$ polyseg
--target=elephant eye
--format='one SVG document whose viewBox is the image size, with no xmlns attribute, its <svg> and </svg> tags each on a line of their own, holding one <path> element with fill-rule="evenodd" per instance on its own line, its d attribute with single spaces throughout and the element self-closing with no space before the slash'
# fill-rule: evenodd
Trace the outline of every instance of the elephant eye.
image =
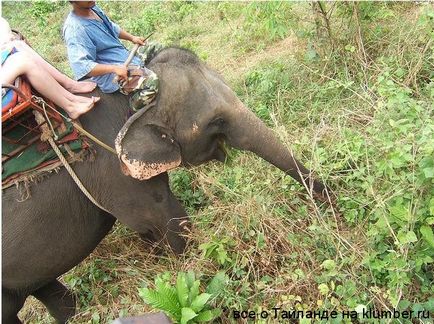
<svg viewBox="0 0 434 324">
<path fill-rule="evenodd" d="M 219 117 L 213 120 L 209 123 L 209 126 L 218 126 L 220 127 L 224 125 L 225 124 L 225 120 L 223 118 Z"/>
</svg>

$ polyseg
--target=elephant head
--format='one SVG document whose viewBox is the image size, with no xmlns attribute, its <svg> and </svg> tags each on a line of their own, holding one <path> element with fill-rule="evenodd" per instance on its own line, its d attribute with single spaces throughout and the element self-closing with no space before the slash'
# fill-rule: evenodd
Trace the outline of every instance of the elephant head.
<svg viewBox="0 0 434 324">
<path fill-rule="evenodd" d="M 203 63 L 192 53 L 184 49 L 168 48 L 160 52 L 149 64 L 149 68 L 156 72 L 160 80 L 160 92 L 153 107 L 139 112 L 132 116 L 120 131 L 116 140 L 116 148 L 124 173 L 138 179 L 144 180 L 181 165 L 197 165 L 213 159 L 224 161 L 225 155 L 222 144 L 226 143 L 235 148 L 252 151 L 280 169 L 311 190 L 322 200 L 327 200 L 326 187 L 319 181 L 314 179 L 311 174 L 278 139 L 274 133 L 242 103 L 221 77 Z"/>
</svg>

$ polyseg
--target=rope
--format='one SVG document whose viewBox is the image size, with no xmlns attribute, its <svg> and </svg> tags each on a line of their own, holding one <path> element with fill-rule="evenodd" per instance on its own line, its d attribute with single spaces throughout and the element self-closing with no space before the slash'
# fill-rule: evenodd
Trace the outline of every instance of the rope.
<svg viewBox="0 0 434 324">
<path fill-rule="evenodd" d="M 40 99 L 51 109 L 56 112 L 69 122 L 71 122 L 74 128 L 78 130 L 81 133 L 86 136 L 93 141 L 110 152 L 116 155 L 117 157 L 117 154 L 115 150 L 111 147 L 100 140 L 93 135 L 88 132 L 84 129 L 77 123 L 67 116 L 61 113 L 53 107 L 46 103 L 43 99 L 39 98 Z"/>
<path fill-rule="evenodd" d="M 35 95 L 33 95 L 32 98 L 33 100 L 42 106 L 45 117 L 45 119 L 51 130 L 51 132 L 54 138 L 55 141 L 56 139 L 57 141 L 58 137 L 50 120 L 46 111 L 46 104 L 47 104 L 42 98 Z"/>
<path fill-rule="evenodd" d="M 88 132 L 75 122 L 71 120 L 71 122 L 74 128 L 75 128 L 81 133 L 86 136 L 99 145 L 117 156 L 115 149 L 114 149 L 103 142 Z"/>
<path fill-rule="evenodd" d="M 98 203 L 84 186 L 71 167 L 54 141 L 50 134 L 50 130 L 46 124 L 44 124 L 44 118 L 39 111 L 33 110 L 34 115 L 37 122 L 41 126 L 42 130 L 42 134 L 41 139 L 42 140 L 48 141 L 51 146 L 63 164 L 75 183 L 79 188 L 91 202 L 101 209 L 108 213 L 111 213 L 103 207 Z"/>
</svg>

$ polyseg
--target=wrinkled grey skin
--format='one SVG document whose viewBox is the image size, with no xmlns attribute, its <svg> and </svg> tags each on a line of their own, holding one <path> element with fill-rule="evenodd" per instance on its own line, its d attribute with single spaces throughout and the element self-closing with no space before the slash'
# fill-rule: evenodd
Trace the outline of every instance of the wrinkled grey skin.
<svg viewBox="0 0 434 324">
<path fill-rule="evenodd" d="M 122 129 L 116 141 L 116 148 L 120 157 L 127 156 L 127 160 L 141 161 L 145 164 L 172 164 L 176 161 L 181 160 L 182 165 L 197 165 L 213 159 L 224 160 L 225 155 L 219 144 L 225 142 L 235 148 L 252 151 L 288 174 L 299 182 L 314 190 L 319 198 L 325 198 L 325 186 L 319 181 L 312 179 L 308 170 L 292 156 L 291 152 L 281 143 L 270 129 L 248 109 L 240 101 L 217 73 L 207 67 L 188 51 L 176 49 L 166 49 L 151 61 L 150 68 L 159 75 L 161 88 L 156 107 L 139 113 L 128 120 Z"/>
<path fill-rule="evenodd" d="M 20 194 L 15 187 L 9 188 L 3 192 L 2 265 L 2 323 L 20 323 L 17 314 L 27 297 L 33 295 L 44 303 L 57 322 L 63 323 L 75 312 L 75 302 L 73 296 L 56 278 L 72 268 L 88 256 L 110 230 L 117 219 L 145 237 L 158 241 L 166 241 L 175 252 L 181 253 L 186 245 L 180 234 L 187 215 L 170 190 L 167 173 L 163 172 L 145 181 L 140 181 L 122 173 L 118 157 L 94 144 L 95 160 L 74 164 L 73 168 L 84 185 L 99 203 L 111 213 L 106 213 L 95 206 L 84 196 L 64 169 L 31 186 L 31 198 L 19 203 Z M 102 99 L 96 107 L 81 118 L 83 127 L 112 147 L 119 131 L 118 142 L 119 155 L 127 154 L 129 158 L 153 163 L 177 161 L 186 166 L 199 164 L 213 159 L 224 160 L 225 156 L 220 144 L 223 140 L 234 147 L 252 151 L 286 172 L 300 182 L 301 178 L 297 170 L 297 166 L 306 182 L 319 196 L 323 195 L 324 185 L 316 180 L 310 180 L 308 171 L 292 157 L 290 153 L 264 124 L 242 105 L 235 95 L 216 73 L 206 67 L 190 52 L 178 49 L 166 49 L 154 58 L 148 66 L 159 75 L 161 86 L 156 106 L 134 115 L 126 124 L 127 98 L 120 94 L 105 95 L 97 91 L 91 95 L 100 95 Z M 123 162 L 122 168 L 127 175 L 129 171 Z"/>
</svg>

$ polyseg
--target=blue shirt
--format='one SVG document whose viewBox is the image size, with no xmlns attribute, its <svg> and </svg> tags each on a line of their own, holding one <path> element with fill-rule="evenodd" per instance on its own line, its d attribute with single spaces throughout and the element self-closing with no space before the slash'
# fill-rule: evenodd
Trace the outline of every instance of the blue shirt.
<svg viewBox="0 0 434 324">
<path fill-rule="evenodd" d="M 98 64 L 123 64 L 129 56 L 129 52 L 119 40 L 120 27 L 109 19 L 99 7 L 95 6 L 92 9 L 102 20 L 89 19 L 78 16 L 71 11 L 65 21 L 63 28 L 63 37 L 66 42 L 69 62 L 74 73 L 74 77 L 78 80 L 84 77 Z M 103 92 L 108 93 L 112 93 L 119 89 L 118 84 L 111 82 L 115 76 L 114 72 L 113 73 L 92 77 L 91 80 L 95 81 Z M 131 64 L 140 65 L 140 59 L 135 56 Z"/>
</svg>

